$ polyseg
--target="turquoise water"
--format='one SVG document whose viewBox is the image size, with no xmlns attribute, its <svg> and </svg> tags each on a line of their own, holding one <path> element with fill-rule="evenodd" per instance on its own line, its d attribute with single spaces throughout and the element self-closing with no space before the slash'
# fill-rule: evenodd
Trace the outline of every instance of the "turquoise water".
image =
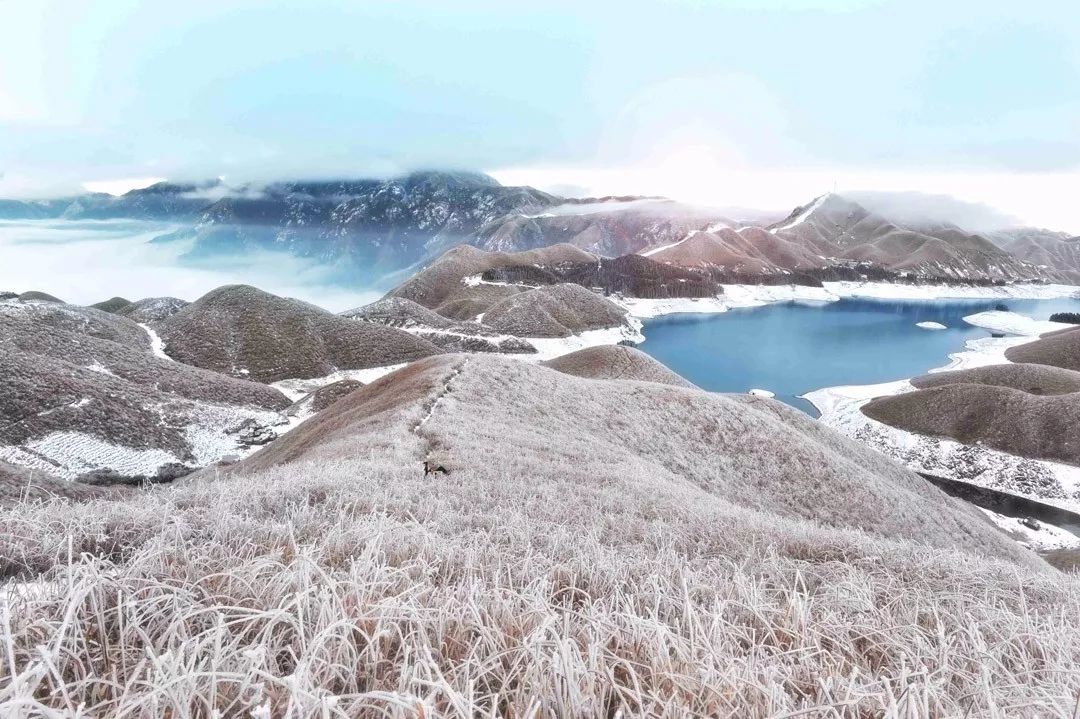
<svg viewBox="0 0 1080 719">
<path fill-rule="evenodd" d="M 948 354 L 963 349 L 966 340 L 989 336 L 990 332 L 964 324 L 962 317 L 1004 304 L 1013 311 L 1039 319 L 1047 319 L 1053 312 L 1080 311 L 1080 299 L 907 301 L 846 299 L 836 302 L 819 304 L 781 303 L 711 315 L 673 315 L 644 322 L 646 341 L 638 347 L 702 388 L 717 392 L 743 392 L 756 387 L 776 392 L 777 399 L 815 415 L 814 407 L 797 396 L 827 386 L 878 383 L 915 376 L 948 363 Z M 917 327 L 916 322 L 932 321 L 947 325 L 947 330 L 928 330 Z"/>
</svg>

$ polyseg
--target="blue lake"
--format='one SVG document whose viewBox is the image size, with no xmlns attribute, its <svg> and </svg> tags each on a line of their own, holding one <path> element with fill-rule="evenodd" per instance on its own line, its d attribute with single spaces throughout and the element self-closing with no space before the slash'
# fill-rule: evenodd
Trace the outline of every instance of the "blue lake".
<svg viewBox="0 0 1080 719">
<path fill-rule="evenodd" d="M 1080 311 L 1079 299 L 1031 300 L 981 300 L 911 301 L 844 299 L 836 302 L 819 304 L 781 303 L 708 315 L 673 315 L 645 321 L 646 341 L 638 347 L 704 389 L 722 392 L 745 392 L 753 388 L 769 389 L 782 401 L 815 415 L 814 407 L 797 396 L 827 386 L 877 383 L 912 377 L 948 363 L 948 354 L 962 350 L 967 340 L 990 336 L 988 331 L 967 325 L 961 318 L 1005 304 L 1010 310 L 1042 320 L 1055 312 Z M 947 330 L 925 330 L 915 324 L 928 321 L 943 323 Z"/>
</svg>

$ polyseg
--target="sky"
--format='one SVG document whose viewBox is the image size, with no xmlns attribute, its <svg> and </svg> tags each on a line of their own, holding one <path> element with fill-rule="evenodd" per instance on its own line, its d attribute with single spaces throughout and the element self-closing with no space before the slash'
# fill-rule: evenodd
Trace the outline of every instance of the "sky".
<svg viewBox="0 0 1080 719">
<path fill-rule="evenodd" d="M 328 1 L 187 0 L 181 3 L 0 0 L 0 196 L 47 196 L 90 188 L 116 192 L 160 178 L 191 180 L 222 176 L 239 182 L 303 177 L 384 176 L 422 167 L 486 170 L 502 181 L 573 194 L 660 194 L 700 204 L 786 209 L 828 190 L 914 190 L 987 203 L 1020 221 L 1080 233 L 1080 4 L 1072 0 L 903 0 L 732 0 L 638 0 L 634 2 Z"/>
</svg>

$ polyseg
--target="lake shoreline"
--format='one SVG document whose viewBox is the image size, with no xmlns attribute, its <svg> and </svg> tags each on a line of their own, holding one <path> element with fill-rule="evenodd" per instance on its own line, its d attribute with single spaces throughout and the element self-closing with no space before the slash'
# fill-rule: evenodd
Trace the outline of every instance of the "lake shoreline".
<svg viewBox="0 0 1080 719">
<path fill-rule="evenodd" d="M 1036 475 L 1055 481 L 1070 498 L 1080 493 L 1080 467 L 1046 460 L 1027 458 L 977 445 L 966 445 L 951 439 L 916 434 L 878 422 L 862 413 L 862 407 L 874 398 L 896 395 L 917 390 L 908 378 L 886 383 L 826 387 L 799 395 L 820 411 L 819 421 L 850 438 L 870 446 L 915 471 L 926 472 L 948 479 L 1033 500 L 1074 512 L 1080 512 L 1080 499 L 1042 496 L 1025 490 L 1015 478 Z M 1008 336 L 983 337 L 967 341 L 963 350 L 949 354 L 949 364 L 931 369 L 927 373 L 939 373 L 1007 363 L 1006 350 L 1037 340 L 1042 333 L 1054 330 L 1053 324 L 1010 312 L 983 312 L 964 317 L 971 326 Z"/>
<path fill-rule="evenodd" d="M 722 285 L 723 293 L 714 297 L 650 299 L 618 296 L 611 296 L 612 301 L 624 308 L 632 315 L 641 319 L 652 319 L 675 314 L 718 314 L 734 309 L 748 308 L 783 302 L 825 303 L 848 299 L 931 301 L 960 300 L 1027 299 L 1047 299 L 1080 298 L 1080 286 L 1069 285 L 1028 283 L 997 286 L 931 285 L 843 281 L 839 282 L 824 282 L 821 287 L 794 285 Z"/>
</svg>

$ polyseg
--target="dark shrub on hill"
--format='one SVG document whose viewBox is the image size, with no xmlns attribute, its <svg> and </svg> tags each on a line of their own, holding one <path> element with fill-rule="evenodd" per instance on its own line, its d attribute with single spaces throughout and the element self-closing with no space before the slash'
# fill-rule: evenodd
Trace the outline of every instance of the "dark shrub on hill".
<svg viewBox="0 0 1080 719">
<path fill-rule="evenodd" d="M 1049 319 L 1053 322 L 1069 323 L 1074 324 L 1080 324 L 1080 313 L 1068 312 L 1064 312 L 1060 313 L 1056 313 L 1051 315 Z"/>
</svg>

